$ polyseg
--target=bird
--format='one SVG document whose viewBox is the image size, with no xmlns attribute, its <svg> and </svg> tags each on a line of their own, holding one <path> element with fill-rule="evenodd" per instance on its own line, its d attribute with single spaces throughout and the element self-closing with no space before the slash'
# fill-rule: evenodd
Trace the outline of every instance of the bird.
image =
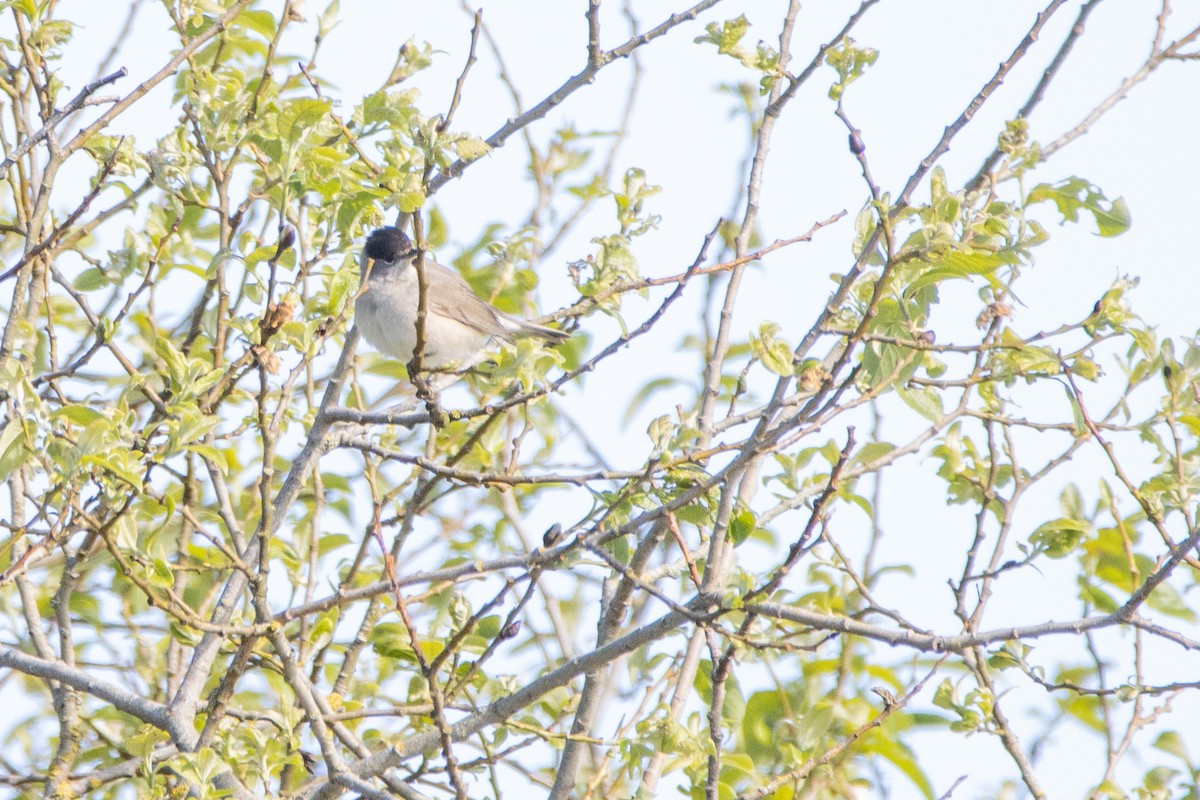
<svg viewBox="0 0 1200 800">
<path fill-rule="evenodd" d="M 569 333 L 510 316 L 477 297 L 461 274 L 425 256 L 423 263 L 426 285 L 425 344 L 421 361 L 424 368 L 442 368 L 472 358 L 492 340 L 512 342 L 516 336 L 536 336 L 552 344 L 560 344 L 571 338 Z M 419 252 L 409 237 L 397 228 L 389 226 L 375 229 L 367 239 L 360 256 L 362 288 L 356 300 L 355 319 L 364 338 L 379 352 L 407 363 L 413 358 L 416 347 L 416 327 L 419 293 L 416 260 Z"/>
</svg>

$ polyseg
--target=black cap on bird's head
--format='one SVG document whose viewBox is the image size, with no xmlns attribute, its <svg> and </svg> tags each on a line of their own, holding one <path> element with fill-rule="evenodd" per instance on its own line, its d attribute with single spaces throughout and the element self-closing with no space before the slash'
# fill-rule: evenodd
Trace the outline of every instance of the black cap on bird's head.
<svg viewBox="0 0 1200 800">
<path fill-rule="evenodd" d="M 398 228 L 389 226 L 377 229 L 371 233 L 366 242 L 364 253 L 370 259 L 387 263 L 394 263 L 399 259 L 413 251 L 413 244 L 410 238 Z"/>
</svg>

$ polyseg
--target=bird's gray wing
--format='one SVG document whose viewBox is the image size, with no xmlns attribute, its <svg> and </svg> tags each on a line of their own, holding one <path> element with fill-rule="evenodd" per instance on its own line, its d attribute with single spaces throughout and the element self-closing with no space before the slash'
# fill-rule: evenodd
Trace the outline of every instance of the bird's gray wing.
<svg viewBox="0 0 1200 800">
<path fill-rule="evenodd" d="M 435 288 L 429 294 L 428 304 L 431 312 L 447 317 L 503 341 L 512 341 L 512 332 L 501 323 L 499 311 L 474 294 L 470 286 L 458 272 L 427 259 L 424 265 L 427 279 Z"/>
</svg>

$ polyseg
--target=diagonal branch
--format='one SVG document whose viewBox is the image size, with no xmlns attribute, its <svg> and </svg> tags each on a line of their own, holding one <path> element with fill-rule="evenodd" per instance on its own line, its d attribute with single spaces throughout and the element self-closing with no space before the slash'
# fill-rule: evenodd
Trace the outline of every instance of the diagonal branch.
<svg viewBox="0 0 1200 800">
<path fill-rule="evenodd" d="M 581 71 L 567 80 L 534 107 L 524 113 L 510 119 L 485 141 L 492 150 L 502 147 L 510 136 L 545 116 L 578 90 L 593 83 L 600 70 L 617 60 L 628 57 L 638 48 L 664 35 L 680 24 L 694 19 L 705 10 L 717 5 L 721 0 L 702 0 L 688 9 L 672 15 L 662 23 L 646 32 L 633 37 L 612 50 L 603 51 Z M 432 195 L 451 180 L 459 176 L 472 162 L 459 159 L 428 181 L 428 194 Z"/>
<path fill-rule="evenodd" d="M 160 728 L 166 728 L 168 715 L 166 706 L 143 697 L 122 687 L 101 680 L 81 669 L 77 669 L 60 662 L 38 658 L 8 647 L 0 647 L 0 667 L 5 667 L 29 675 L 51 681 L 56 681 L 110 703 L 113 707 L 142 721 Z"/>
<path fill-rule="evenodd" d="M 128 75 L 128 69 L 122 68 L 87 85 L 65 106 L 53 114 L 40 129 L 24 140 L 0 162 L 0 180 L 5 177 L 10 167 L 50 134 L 59 123 L 86 105 L 89 97 L 101 88 Z"/>
</svg>

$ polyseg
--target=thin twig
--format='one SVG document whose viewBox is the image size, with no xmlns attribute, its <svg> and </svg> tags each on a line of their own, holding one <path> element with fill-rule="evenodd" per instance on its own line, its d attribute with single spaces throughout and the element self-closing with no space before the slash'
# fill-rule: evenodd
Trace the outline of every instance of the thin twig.
<svg viewBox="0 0 1200 800">
<path fill-rule="evenodd" d="M 38 131 L 25 139 L 0 162 L 0 179 L 4 178 L 12 165 L 48 136 L 59 123 L 85 106 L 89 97 L 101 88 L 115 82 L 128 74 L 128 70 L 123 67 L 116 71 L 94 81 L 86 86 L 65 106 L 53 114 Z"/>
</svg>

